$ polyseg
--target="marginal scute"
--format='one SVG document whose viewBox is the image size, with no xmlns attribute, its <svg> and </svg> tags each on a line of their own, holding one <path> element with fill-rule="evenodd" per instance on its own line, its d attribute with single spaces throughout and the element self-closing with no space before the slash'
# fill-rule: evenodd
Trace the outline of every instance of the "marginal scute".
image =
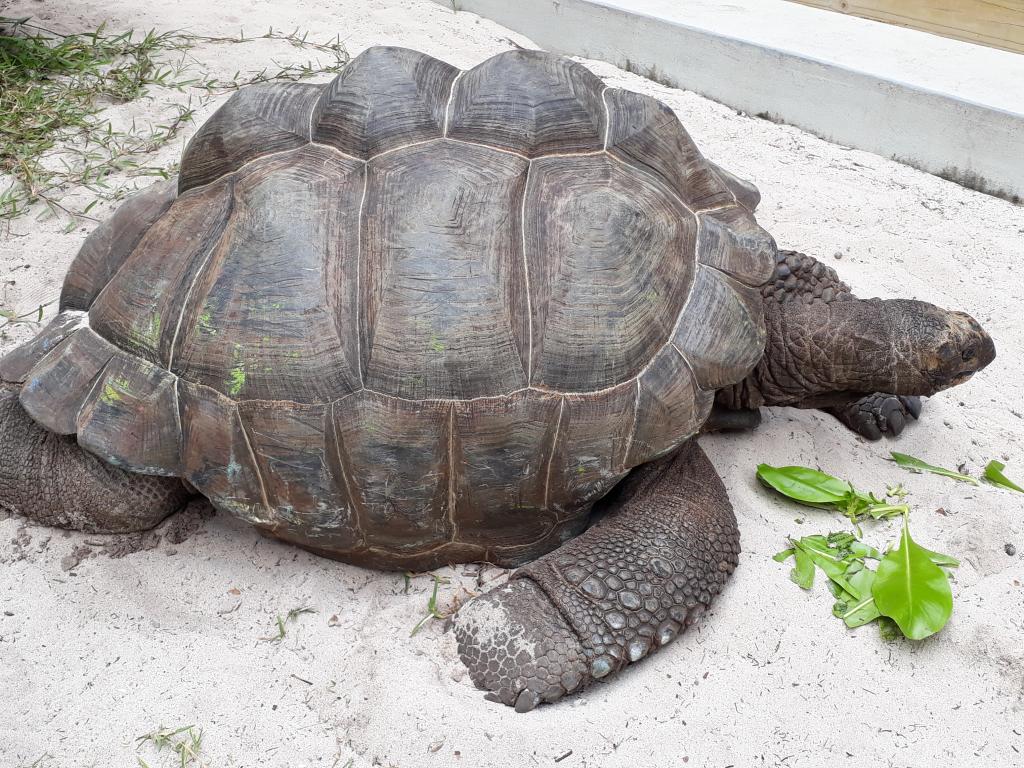
<svg viewBox="0 0 1024 768">
<path fill-rule="evenodd" d="M 532 384 L 567 392 L 598 390 L 618 385 L 636 376 L 670 337 L 693 280 L 695 218 L 683 209 L 659 180 L 636 173 L 603 155 L 580 157 L 550 157 L 533 161 L 524 209 L 525 245 L 533 317 Z"/>
<path fill-rule="evenodd" d="M 737 202 L 753 214 L 761 199 L 760 191 L 754 183 L 737 176 L 730 171 L 705 158 L 708 165 L 717 175 L 734 196 Z"/>
<path fill-rule="evenodd" d="M 268 524 L 271 515 L 263 491 L 263 481 L 256 464 L 234 402 L 210 388 L 179 379 L 178 388 L 182 430 L 182 455 L 183 477 L 218 506 L 251 523 Z"/>
<path fill-rule="evenodd" d="M 527 386 L 524 359 L 528 347 L 526 302 L 518 214 L 528 165 L 522 158 L 485 148 L 447 142 L 410 148 L 371 162 L 364 206 L 361 271 L 362 306 L 361 335 L 366 387 L 408 399 L 463 399 L 507 393 Z"/>
<path fill-rule="evenodd" d="M 583 66 L 561 56 L 541 51 L 514 50 L 498 54 L 466 72 L 455 84 L 449 113 L 447 135 L 452 138 L 480 143 L 536 157 L 546 154 L 597 151 L 602 149 L 605 130 L 605 109 L 601 96 L 604 86 L 601 80 Z"/>
<path fill-rule="evenodd" d="M 175 338 L 174 348 L 166 347 L 162 359 L 171 361 L 171 369 L 187 380 L 203 383 L 234 399 L 286 400 L 307 403 L 328 402 L 360 388 L 357 324 L 358 215 L 364 184 L 364 165 L 314 144 L 292 152 L 258 160 L 237 175 L 234 185 L 235 208 L 218 243 L 168 317 L 169 325 L 165 339 Z"/>
<path fill-rule="evenodd" d="M 182 475 L 181 454 L 181 433 L 176 390 L 177 378 L 164 369 L 119 351 L 106 365 L 81 408 L 77 418 L 78 444 L 113 465 L 134 472 L 153 475 L 178 476 Z"/>
<path fill-rule="evenodd" d="M 68 435 L 76 433 L 78 413 L 96 382 L 98 376 L 112 358 L 119 353 L 117 348 L 87 328 L 81 328 L 54 349 L 30 371 L 21 390 L 20 401 L 26 412 L 39 424 L 56 433 Z"/>
<path fill-rule="evenodd" d="M 381 548 L 396 554 L 421 552 L 451 540 L 453 531 L 449 510 L 449 458 L 452 403 L 411 402 L 363 392 L 346 397 L 333 405 L 333 425 L 346 469 L 352 472 L 347 478 L 362 531 L 368 546 Z"/>
<path fill-rule="evenodd" d="M 322 91 L 322 86 L 303 83 L 270 83 L 252 85 L 236 91 L 192 137 L 183 154 L 178 185 L 179 194 L 217 179 L 259 156 L 298 147 L 308 142 L 310 114 Z"/>
<path fill-rule="evenodd" d="M 724 272 L 750 287 L 759 287 L 767 281 L 773 273 L 776 261 L 777 249 L 773 237 L 758 225 L 749 210 L 739 204 L 720 209 L 698 213 L 700 223 L 697 244 L 697 257 L 700 262 Z"/>
<path fill-rule="evenodd" d="M 61 310 L 88 310 L 92 302 L 126 261 L 146 232 L 169 208 L 177 194 L 177 179 L 171 179 L 156 183 L 126 198 L 111 216 L 97 227 L 86 239 L 66 274 L 59 302 Z"/>
<path fill-rule="evenodd" d="M 55 348 L 61 342 L 80 328 L 87 324 L 87 316 L 83 311 L 67 310 L 61 312 L 41 331 L 34 337 L 0 359 L 0 380 L 12 383 L 23 383 L 33 367 Z"/>
<path fill-rule="evenodd" d="M 700 387 L 704 390 L 711 391 L 735 384 L 744 378 L 760 359 L 763 353 L 766 335 L 760 291 L 748 287 L 711 268 L 701 266 L 698 271 L 691 297 L 672 342 L 691 365 Z"/>
<path fill-rule="evenodd" d="M 625 475 L 636 400 L 636 384 L 632 381 L 598 393 L 565 396 L 554 448 L 548 485 L 548 506 L 559 517 L 583 514 L 590 505 L 602 497 Z"/>
<path fill-rule="evenodd" d="M 562 398 L 533 391 L 524 391 L 507 398 L 489 398 L 454 404 L 454 436 L 450 453 L 455 471 L 456 534 L 458 539 L 490 548 L 517 546 L 542 540 L 555 526 L 559 519 L 546 506 L 546 492 L 552 447 L 557 437 L 559 412 Z"/>
<path fill-rule="evenodd" d="M 329 549 L 356 549 L 361 543 L 362 537 L 341 469 L 332 459 L 330 445 L 334 429 L 330 419 L 331 406 L 252 401 L 238 403 L 238 415 L 249 441 L 255 461 L 264 480 L 271 513 L 268 526 L 273 535 L 308 546 Z"/>
<path fill-rule="evenodd" d="M 154 364 L 167 365 L 181 305 L 185 299 L 194 278 L 218 240 L 231 212 L 233 198 L 231 180 L 224 180 L 180 198 L 147 232 L 122 267 L 91 305 L 89 312 L 91 329 L 120 348 Z"/>
<path fill-rule="evenodd" d="M 382 152 L 412 143 L 442 137 L 445 109 L 453 81 L 459 72 L 455 67 L 416 51 L 397 47 L 373 47 L 356 56 L 335 79 L 325 87 L 315 107 L 312 120 L 314 141 L 332 146 L 340 151 L 364 160 Z"/>
<path fill-rule="evenodd" d="M 735 197 L 706 161 L 672 109 L 665 104 L 649 96 L 611 87 L 604 95 L 609 108 L 610 123 L 607 148 L 612 154 L 630 164 L 655 174 L 669 185 L 690 209 L 695 211 L 735 203 Z"/>
<path fill-rule="evenodd" d="M 685 361 L 673 345 L 669 344 L 655 358 L 639 380 L 636 419 L 627 461 L 628 466 L 633 467 L 664 455 L 680 445 L 697 431 L 707 418 L 714 400 L 714 391 L 705 391 L 699 387 Z"/>
</svg>

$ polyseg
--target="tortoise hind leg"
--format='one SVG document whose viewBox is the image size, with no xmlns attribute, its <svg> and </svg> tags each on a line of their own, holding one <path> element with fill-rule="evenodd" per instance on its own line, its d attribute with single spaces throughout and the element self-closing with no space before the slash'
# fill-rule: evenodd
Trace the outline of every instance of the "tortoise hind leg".
<svg viewBox="0 0 1024 768">
<path fill-rule="evenodd" d="M 24 516 L 43 524 L 96 533 L 117 533 L 148 530 L 172 513 L 182 508 L 192 495 L 179 479 L 135 474 L 108 465 L 79 447 L 74 437 L 54 434 L 37 425 L 22 409 L 15 390 L 0 387 L 0 510 Z"/>
<path fill-rule="evenodd" d="M 674 454 L 636 469 L 612 502 L 617 507 L 579 537 L 517 571 L 507 585 L 472 601 L 457 614 L 455 629 L 460 655 L 477 687 L 488 689 L 491 697 L 524 712 L 543 702 L 550 702 L 608 676 L 666 644 L 699 618 L 736 566 L 739 544 L 736 522 L 722 482 L 695 441 L 691 441 Z"/>
</svg>

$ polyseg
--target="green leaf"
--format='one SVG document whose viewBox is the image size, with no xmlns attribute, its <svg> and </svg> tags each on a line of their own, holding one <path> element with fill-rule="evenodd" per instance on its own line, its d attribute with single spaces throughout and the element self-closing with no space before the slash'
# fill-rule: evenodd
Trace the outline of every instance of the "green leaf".
<svg viewBox="0 0 1024 768">
<path fill-rule="evenodd" d="M 851 553 L 858 557 L 876 560 L 881 560 L 883 556 L 881 552 L 875 548 L 865 544 L 860 541 L 854 541 L 849 546 Z"/>
<path fill-rule="evenodd" d="M 891 452 L 892 460 L 902 467 L 912 471 L 923 472 L 928 472 L 976 485 L 980 484 L 976 478 L 940 467 L 929 464 L 920 459 L 906 454 L 895 452 Z"/>
<path fill-rule="evenodd" d="M 794 555 L 796 549 L 791 547 L 781 551 L 775 554 L 772 559 L 776 562 L 783 562 L 790 557 Z"/>
<path fill-rule="evenodd" d="M 1007 488 L 1019 492 L 1024 493 L 1024 488 L 1023 488 L 1007 478 L 1002 472 L 1005 468 L 1005 464 L 996 460 L 992 460 L 986 466 L 984 470 L 984 476 L 987 481 L 995 485 Z"/>
<path fill-rule="evenodd" d="M 814 574 L 815 571 L 814 562 L 804 549 L 797 547 L 794 552 L 794 566 L 790 573 L 790 579 L 803 589 L 808 590 L 813 586 Z"/>
<path fill-rule="evenodd" d="M 899 547 L 885 556 L 879 564 L 872 588 L 872 594 L 880 614 L 892 618 L 905 636 L 918 641 L 937 632 L 947 623 L 952 611 L 952 594 L 946 574 L 933 562 L 928 551 L 912 540 L 906 516 Z"/>
<path fill-rule="evenodd" d="M 774 467 L 767 464 L 759 464 L 757 470 L 757 475 L 761 481 L 793 500 L 812 505 L 837 504 L 846 500 L 853 490 L 848 483 L 832 476 L 806 467 L 796 466 Z"/>
<path fill-rule="evenodd" d="M 846 610 L 839 616 L 850 628 L 859 627 L 876 619 L 881 615 L 874 600 L 872 593 L 873 584 L 876 577 L 876 572 L 869 569 L 864 568 L 849 578 L 850 583 L 860 590 L 862 596 L 860 600 L 845 603 Z"/>
<path fill-rule="evenodd" d="M 804 551 L 823 572 L 833 581 L 856 599 L 862 597 L 860 593 L 846 578 L 846 572 L 851 560 L 842 556 L 840 552 L 830 547 L 825 537 L 816 535 L 804 537 L 793 542 L 799 550 Z"/>
</svg>

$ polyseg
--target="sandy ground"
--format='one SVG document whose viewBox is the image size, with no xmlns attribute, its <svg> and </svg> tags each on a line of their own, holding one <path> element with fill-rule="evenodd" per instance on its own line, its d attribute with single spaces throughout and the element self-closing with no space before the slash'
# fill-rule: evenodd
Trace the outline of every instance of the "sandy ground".
<svg viewBox="0 0 1024 768">
<path fill-rule="evenodd" d="M 155 535 L 112 541 L 0 519 L 0 766 L 70 767 L 176 766 L 173 757 L 135 739 L 161 725 L 201 727 L 204 766 L 637 766 L 820 766 L 825 764 L 929 767 L 942 764 L 1024 766 L 1024 497 L 989 487 L 976 488 L 937 477 L 908 475 L 884 459 L 891 444 L 862 442 L 823 414 L 778 409 L 755 434 L 705 438 L 702 442 L 725 479 L 742 528 L 744 549 L 738 571 L 702 626 L 613 681 L 525 716 L 486 702 L 465 676 L 443 621 L 431 621 L 412 638 L 409 632 L 425 613 L 432 579 L 371 572 L 327 561 L 261 538 L 241 523 L 194 509 Z M 973 381 L 928 402 L 923 420 L 906 430 L 898 448 L 940 464 L 978 470 L 999 456 L 1024 477 L 1024 348 L 1022 333 L 1024 210 L 867 153 L 847 149 L 594 62 L 591 66 L 611 83 L 653 94 L 675 108 L 708 156 L 759 184 L 765 198 L 758 217 L 781 243 L 826 258 L 862 295 L 911 296 L 970 311 L 989 328 L 1000 350 L 997 362 Z M 760 461 L 818 465 L 873 491 L 902 480 L 912 492 L 916 539 L 964 559 L 954 582 L 955 613 L 948 627 L 927 642 L 886 644 L 872 626 L 851 632 L 830 615 L 831 599 L 821 584 L 806 594 L 787 580 L 787 567 L 770 560 L 787 536 L 842 529 L 836 518 L 792 507 L 759 489 L 752 472 Z M 212 35 L 298 27 L 324 39 L 339 32 L 352 54 L 380 42 L 415 47 L 464 67 L 524 40 L 487 21 L 421 0 L 268 2 L 185 0 L 169 3 L 63 1 L 14 4 L 6 15 L 34 15 L 59 28 L 183 28 Z M 3 304 L 25 311 L 56 296 L 63 273 L 92 224 L 64 233 L 62 223 L 20 219 L 2 242 Z M 295 61 L 309 56 L 279 43 L 203 47 L 195 52 L 214 73 L 259 67 L 270 58 Z M 479 586 L 474 567 L 439 570 L 452 581 L 439 590 L 443 610 Z M 175 94 L 162 93 L 109 111 L 116 120 L 155 115 Z M 315 609 L 288 622 L 285 638 L 273 643 L 277 617 L 304 606 Z M 867 535 L 878 544 L 896 537 L 895 525 L 881 525 Z M 4 352 L 34 330 L 18 326 L 0 344 Z M 180 152 L 180 141 L 156 158 L 167 163 Z M 478 580 L 497 584 L 502 572 L 488 571 Z"/>
</svg>

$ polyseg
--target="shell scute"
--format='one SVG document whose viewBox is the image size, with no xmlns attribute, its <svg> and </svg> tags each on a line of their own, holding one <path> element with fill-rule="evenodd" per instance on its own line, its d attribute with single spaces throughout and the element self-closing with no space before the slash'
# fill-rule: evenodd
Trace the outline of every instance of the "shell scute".
<svg viewBox="0 0 1024 768">
<path fill-rule="evenodd" d="M 173 179 L 156 183 L 133 194 L 123 201 L 111 217 L 99 225 L 86 239 L 73 261 L 65 278 L 60 299 L 60 309 L 85 311 L 123 265 L 145 234 L 172 204 L 177 194 L 177 182 Z"/>
<path fill-rule="evenodd" d="M 609 109 L 608 151 L 658 175 L 673 189 L 693 211 L 734 203 L 734 196 L 704 159 L 697 147 L 671 108 L 657 99 L 631 91 L 614 88 L 605 94 Z"/>
<path fill-rule="evenodd" d="M 701 388 L 710 391 L 728 386 L 742 379 L 757 364 L 763 353 L 766 335 L 760 292 L 744 285 L 713 269 L 699 267 L 691 296 L 672 341 L 679 352 L 686 357 Z"/>
<path fill-rule="evenodd" d="M 460 70 L 444 62 L 413 50 L 395 47 L 373 47 L 356 56 L 323 91 L 315 107 L 312 119 L 312 139 L 364 160 L 399 146 L 442 137 L 446 106 L 452 83 Z"/>
<path fill-rule="evenodd" d="M 68 435 L 77 433 L 78 414 L 93 388 L 100 374 L 114 356 L 120 354 L 118 348 L 87 328 L 81 328 L 59 344 L 34 367 L 26 378 L 19 396 L 23 408 L 35 421 L 53 432 Z"/>
<path fill-rule="evenodd" d="M 558 524 L 560 520 L 547 504 L 548 475 L 562 397 L 523 390 L 507 398 L 491 398 L 460 403 L 454 405 L 451 459 L 455 472 L 454 493 L 456 538 L 486 548 L 500 548 L 543 540 Z"/>
<path fill-rule="evenodd" d="M 399 553 L 429 549 L 451 541 L 453 532 L 450 508 L 450 469 L 448 460 L 450 448 L 451 403 L 410 402 L 364 392 L 334 403 L 332 423 L 360 529 L 367 546 Z"/>
<path fill-rule="evenodd" d="M 364 211 L 362 269 L 362 347 L 366 385 L 371 389 L 409 399 L 463 399 L 500 394 L 527 386 L 524 362 L 528 318 L 523 290 L 521 243 L 518 215 L 528 164 L 520 158 L 481 147 L 431 143 L 371 161 Z"/>
<path fill-rule="evenodd" d="M 604 155 L 580 157 L 553 157 L 534 160 L 524 209 L 526 254 L 533 314 L 532 383 L 565 392 L 592 391 L 615 386 L 639 374 L 669 338 L 692 285 L 694 265 L 695 220 L 657 179 L 641 175 Z"/>
<path fill-rule="evenodd" d="M 79 445 L 114 465 L 127 470 L 147 474 L 178 476 L 182 475 L 181 454 L 182 440 L 176 391 L 177 379 L 163 368 L 144 361 L 132 355 L 118 352 L 104 368 L 79 411 L 76 424 Z"/>
<path fill-rule="evenodd" d="M 628 472 L 627 455 L 630 447 L 636 408 L 636 384 L 630 381 L 602 392 L 588 395 L 566 395 L 553 448 L 547 492 L 548 506 L 561 518 L 579 514 L 580 509 L 604 496 Z"/>
<path fill-rule="evenodd" d="M 288 404 L 257 401 L 243 401 L 238 404 L 239 419 L 247 435 L 254 459 L 264 480 L 273 528 L 301 532 L 311 543 L 318 542 L 327 546 L 353 548 L 361 541 L 352 506 L 337 466 L 330 458 L 329 435 L 334 427 L 330 422 L 331 404 Z"/>
<path fill-rule="evenodd" d="M 222 234 L 177 307 L 172 322 L 176 325 L 174 349 L 165 356 L 174 372 L 188 380 L 203 383 L 234 399 L 286 400 L 305 403 L 328 402 L 360 388 L 357 333 L 358 216 L 364 185 L 364 164 L 340 156 L 323 147 L 309 145 L 292 152 L 258 160 L 234 177 L 234 211 Z"/>
<path fill-rule="evenodd" d="M 583 66 L 564 57 L 541 51 L 514 50 L 498 54 L 468 71 L 455 83 L 448 117 L 447 136 L 521 153 L 533 158 L 546 154 L 597 151 L 603 148 L 605 129 L 605 108 L 601 96 L 604 86 L 601 80 Z"/>
<path fill-rule="evenodd" d="M 194 135 L 183 153 L 178 184 L 178 194 L 214 181 L 259 156 L 302 146 L 309 141 L 309 118 L 314 105 L 321 96 L 322 86 L 303 83 L 268 83 L 248 86 L 235 92 Z"/>
<path fill-rule="evenodd" d="M 697 245 L 697 258 L 702 263 L 715 268 L 749 286 L 756 287 L 761 285 L 773 274 L 777 249 L 773 237 L 758 225 L 748 209 L 738 204 L 717 210 L 698 213 L 700 229 Z"/>
<path fill-rule="evenodd" d="M 630 468 L 655 459 L 680 445 L 683 440 L 696 432 L 707 418 L 714 400 L 714 392 L 701 389 L 683 357 L 673 344 L 668 344 L 655 358 L 649 367 L 637 381 L 637 397 L 636 416 L 627 463 Z"/>
<path fill-rule="evenodd" d="M 22 384 L 36 365 L 62 342 L 80 328 L 87 324 L 87 317 L 84 312 L 73 310 L 61 311 L 40 333 L 0 359 L 0 380 L 10 383 Z"/>
<path fill-rule="evenodd" d="M 271 516 L 263 481 L 234 401 L 207 387 L 179 379 L 178 390 L 182 431 L 182 455 L 183 475 L 192 485 L 222 508 L 253 524 L 269 524 Z"/>
<path fill-rule="evenodd" d="M 200 271 L 208 255 L 218 241 L 232 211 L 232 180 L 228 178 L 181 198 L 148 230 L 130 256 L 89 307 L 89 322 L 92 329 L 124 350 L 154 364 L 168 365 L 182 303 L 196 274 Z"/>
</svg>

